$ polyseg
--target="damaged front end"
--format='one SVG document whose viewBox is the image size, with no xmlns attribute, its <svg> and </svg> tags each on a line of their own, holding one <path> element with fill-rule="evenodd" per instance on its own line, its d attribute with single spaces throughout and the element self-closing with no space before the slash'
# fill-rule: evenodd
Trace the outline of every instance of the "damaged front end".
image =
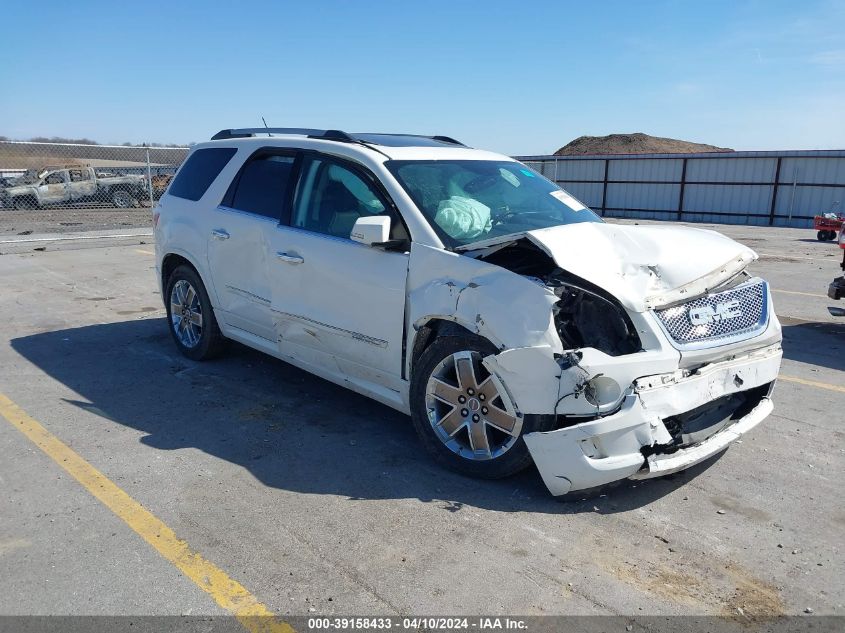
<svg viewBox="0 0 845 633">
<path fill-rule="evenodd" d="M 748 277 L 744 270 L 756 256 L 747 248 L 714 233 L 682 229 L 655 231 L 649 228 L 586 224 L 526 233 L 501 242 L 477 245 L 459 259 L 470 260 L 485 270 L 469 283 L 456 281 L 455 313 L 460 323 L 461 303 L 473 305 L 475 331 L 493 341 L 501 351 L 484 359 L 485 368 L 498 376 L 522 415 L 555 415 L 555 430 L 525 434 L 524 440 L 547 487 L 555 495 L 597 487 L 628 477 L 649 478 L 682 470 L 715 455 L 766 417 L 772 409 L 770 396 L 781 362 L 781 334 L 765 281 Z M 485 311 L 485 286 L 500 282 L 489 266 L 493 264 L 514 289 L 513 315 Z M 709 243 L 711 256 L 693 265 L 680 258 L 679 252 L 702 240 Z M 513 329 L 521 330 L 522 339 L 512 337 Z M 593 271 L 584 262 L 591 259 Z"/>
<path fill-rule="evenodd" d="M 711 364 L 693 373 L 675 372 L 637 379 L 627 390 L 620 407 L 615 413 L 548 432 L 525 435 L 525 440 L 540 473 L 552 494 L 559 495 L 578 490 L 598 487 L 627 477 L 646 478 L 673 473 L 698 463 L 719 452 L 766 417 L 772 410 L 770 394 L 778 373 L 781 356 L 781 347 L 777 344 L 734 359 Z"/>
</svg>

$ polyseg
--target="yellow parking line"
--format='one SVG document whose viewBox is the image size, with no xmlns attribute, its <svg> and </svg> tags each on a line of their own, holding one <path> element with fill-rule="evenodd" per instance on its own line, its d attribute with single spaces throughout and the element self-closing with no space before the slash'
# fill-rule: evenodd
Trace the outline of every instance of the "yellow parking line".
<svg viewBox="0 0 845 633">
<path fill-rule="evenodd" d="M 780 374 L 778 378 L 780 380 L 828 390 L 845 393 L 845 386 L 836 385 L 810 380 L 788 375 Z"/>
<path fill-rule="evenodd" d="M 827 299 L 827 295 L 818 294 L 814 293 L 809 293 L 797 291 L 791 291 L 772 288 L 771 290 L 774 292 L 788 294 L 807 296 L 812 297 L 823 298 Z"/>
<path fill-rule="evenodd" d="M 171 529 L 85 460 L 4 395 L 0 393 L 0 415 L 21 432 L 147 542 L 167 560 L 177 567 L 201 589 L 211 595 L 218 605 L 233 614 L 246 629 L 253 633 L 291 633 L 295 630 L 287 623 L 275 617 L 273 613 L 244 587 L 212 563 L 193 551 L 186 542 L 178 538 Z"/>
<path fill-rule="evenodd" d="M 140 254 L 150 255 L 154 255 L 155 253 L 151 251 L 143 249 L 135 249 L 135 253 L 136 252 Z"/>
</svg>

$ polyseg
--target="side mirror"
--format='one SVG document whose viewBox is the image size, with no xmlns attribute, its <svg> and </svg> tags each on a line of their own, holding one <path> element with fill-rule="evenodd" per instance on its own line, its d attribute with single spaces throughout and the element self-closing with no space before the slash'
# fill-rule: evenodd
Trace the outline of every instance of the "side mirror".
<svg viewBox="0 0 845 633">
<path fill-rule="evenodd" d="M 370 246 L 388 242 L 389 238 L 391 221 L 389 216 L 365 216 L 357 219 L 351 231 L 350 236 L 350 240 Z"/>
</svg>

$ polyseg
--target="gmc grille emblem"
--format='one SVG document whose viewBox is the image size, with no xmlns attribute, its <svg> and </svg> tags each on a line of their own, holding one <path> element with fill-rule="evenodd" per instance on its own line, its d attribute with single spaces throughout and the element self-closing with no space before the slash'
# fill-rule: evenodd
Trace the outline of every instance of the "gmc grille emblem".
<svg viewBox="0 0 845 633">
<path fill-rule="evenodd" d="M 694 325 L 706 325 L 740 317 L 744 314 L 739 308 L 740 304 L 738 300 L 728 302 L 720 303 L 715 306 L 702 306 L 689 309 L 689 320 Z"/>
</svg>

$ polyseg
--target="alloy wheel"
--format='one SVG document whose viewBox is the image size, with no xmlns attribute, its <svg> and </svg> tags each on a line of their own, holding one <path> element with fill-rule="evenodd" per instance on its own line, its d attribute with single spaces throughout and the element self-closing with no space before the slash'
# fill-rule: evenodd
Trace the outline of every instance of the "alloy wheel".
<svg viewBox="0 0 845 633">
<path fill-rule="evenodd" d="M 453 452 L 469 460 L 478 461 L 497 458 L 511 448 L 519 437 L 522 427 L 523 419 L 496 377 L 488 372 L 481 363 L 481 354 L 477 352 L 463 351 L 449 356 L 439 363 L 428 380 L 426 388 L 426 406 L 429 423 L 442 443 Z"/>
<path fill-rule="evenodd" d="M 171 291 L 170 299 L 171 325 L 179 341 L 187 348 L 192 348 L 198 345 L 201 337 L 203 324 L 202 309 L 198 294 L 191 284 L 184 278 L 175 283 Z"/>
</svg>

